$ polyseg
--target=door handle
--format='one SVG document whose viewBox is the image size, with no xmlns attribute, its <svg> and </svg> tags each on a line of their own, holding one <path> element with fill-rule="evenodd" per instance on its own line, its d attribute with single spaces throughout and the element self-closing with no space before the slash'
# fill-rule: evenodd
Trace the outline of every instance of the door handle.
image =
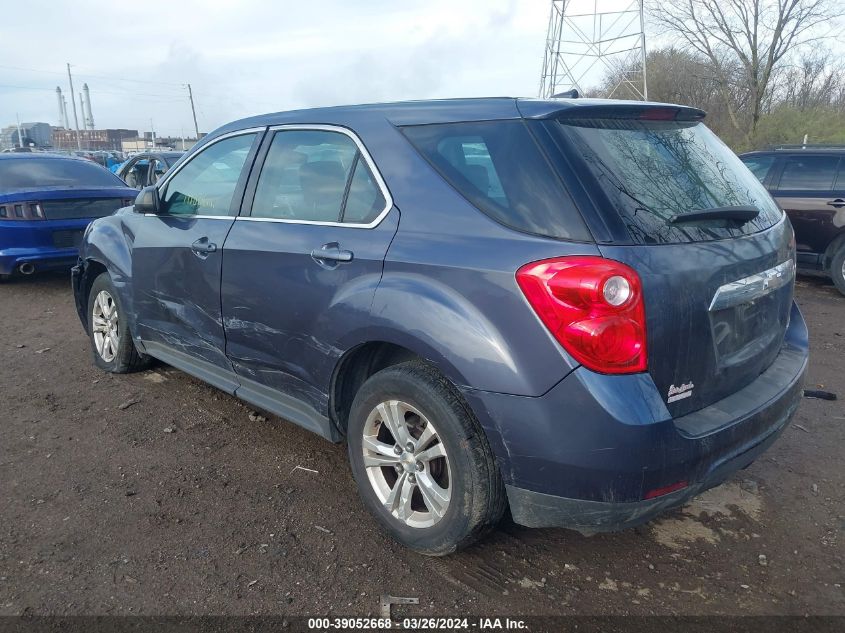
<svg viewBox="0 0 845 633">
<path fill-rule="evenodd" d="M 845 202 L 842 198 L 838 198 L 834 200 L 827 203 L 828 205 L 833 207 L 836 208 L 841 208 L 845 207 Z"/>
<path fill-rule="evenodd" d="M 320 249 L 315 249 L 311 251 L 311 257 L 319 264 L 323 265 L 328 262 L 347 263 L 353 261 L 353 252 L 348 250 L 342 250 L 337 242 L 324 244 Z"/>
<path fill-rule="evenodd" d="M 204 258 L 208 256 L 208 255 L 217 251 L 217 244 L 208 241 L 208 238 L 204 238 L 197 239 L 191 246 L 192 251 L 199 257 Z"/>
</svg>

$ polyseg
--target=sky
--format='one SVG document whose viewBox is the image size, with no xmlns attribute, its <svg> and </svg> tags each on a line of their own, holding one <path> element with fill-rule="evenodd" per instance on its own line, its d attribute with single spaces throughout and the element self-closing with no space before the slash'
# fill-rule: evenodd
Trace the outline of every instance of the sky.
<svg viewBox="0 0 845 633">
<path fill-rule="evenodd" d="M 15 118 L 59 124 L 55 86 L 68 93 L 66 63 L 70 63 L 76 90 L 89 86 L 96 128 L 115 127 L 148 130 L 153 126 L 158 135 L 192 135 L 193 125 L 185 83 L 192 84 L 200 131 L 209 131 L 231 120 L 254 114 L 306 107 L 391 100 L 464 96 L 535 96 L 538 91 L 550 5 L 542 0 L 239 0 L 181 0 L 132 2 L 81 0 L 70 2 L 28 0 L 5 4 L 0 76 L 0 126 L 15 123 Z M 71 103 L 67 108 L 73 126 Z"/>
<path fill-rule="evenodd" d="M 0 47 L 0 128 L 20 120 L 60 124 L 55 89 L 59 84 L 70 102 L 66 64 L 70 62 L 76 91 L 88 83 L 96 128 L 154 129 L 158 135 L 192 136 L 193 124 L 185 83 L 192 84 L 200 132 L 208 132 L 227 122 L 250 115 L 306 107 L 427 98 L 490 96 L 538 96 L 551 0 L 141 0 L 7 0 L 3 4 L 3 26 Z M 597 0 L 602 11 L 625 9 L 635 0 Z M 590 11 L 595 0 L 571 0 L 573 12 Z M 597 85 L 601 79 L 600 66 L 586 75 L 583 88 Z M 649 49 L 662 43 L 646 25 Z M 68 102 L 68 114 L 73 128 L 72 106 Z"/>
</svg>

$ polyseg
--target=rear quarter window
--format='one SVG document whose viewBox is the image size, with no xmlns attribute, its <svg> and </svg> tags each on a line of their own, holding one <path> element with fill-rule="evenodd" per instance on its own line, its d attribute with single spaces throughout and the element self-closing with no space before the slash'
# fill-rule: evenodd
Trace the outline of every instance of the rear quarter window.
<svg viewBox="0 0 845 633">
<path fill-rule="evenodd" d="M 747 156 L 740 159 L 761 183 L 764 182 L 773 167 L 775 160 L 774 156 Z"/>
<path fill-rule="evenodd" d="M 516 120 L 469 122 L 404 127 L 402 131 L 412 144 L 443 178 L 476 207 L 497 222 L 522 232 L 575 241 L 590 241 L 591 237 L 576 207 L 523 122 Z"/>
</svg>

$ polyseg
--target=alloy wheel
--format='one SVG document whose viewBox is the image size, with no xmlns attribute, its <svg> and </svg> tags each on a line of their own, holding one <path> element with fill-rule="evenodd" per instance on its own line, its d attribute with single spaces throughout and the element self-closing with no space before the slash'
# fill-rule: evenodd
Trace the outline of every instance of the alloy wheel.
<svg viewBox="0 0 845 633">
<path fill-rule="evenodd" d="M 409 527 L 424 528 L 433 526 L 443 518 L 449 506 L 451 495 L 451 482 L 449 462 L 445 447 L 431 421 L 411 404 L 398 400 L 387 400 L 377 405 L 370 413 L 363 428 L 363 450 L 364 464 L 370 484 L 387 512 Z"/>
<path fill-rule="evenodd" d="M 95 299 L 92 312 L 92 328 L 95 348 L 100 357 L 106 362 L 112 362 L 116 357 L 119 344 L 118 319 L 118 312 L 116 303 L 108 291 L 100 291 Z"/>
</svg>

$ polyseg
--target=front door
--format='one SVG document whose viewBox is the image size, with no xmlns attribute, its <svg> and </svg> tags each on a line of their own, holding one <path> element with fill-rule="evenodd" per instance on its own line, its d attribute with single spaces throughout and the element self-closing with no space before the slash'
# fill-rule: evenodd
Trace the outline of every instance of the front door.
<svg viewBox="0 0 845 633">
<path fill-rule="evenodd" d="M 255 131 L 222 138 L 200 151 L 160 187 L 161 208 L 158 214 L 134 217 L 132 225 L 135 232 L 132 256 L 133 300 L 136 317 L 136 333 L 149 353 L 204 378 L 222 388 L 232 391 L 236 385 L 231 379 L 232 367 L 226 357 L 220 302 L 222 248 L 240 202 L 258 135 Z"/>
<path fill-rule="evenodd" d="M 259 153 L 254 174 L 247 189 L 242 216 L 236 220 L 223 249 L 222 301 L 228 354 L 242 380 L 238 395 L 322 433 L 309 420 L 309 415 L 297 415 L 295 408 L 304 402 L 312 413 L 326 414 L 329 377 L 341 351 L 343 335 L 365 325 L 376 286 L 380 280 L 385 254 L 398 226 L 399 211 L 393 208 L 390 196 L 361 142 L 345 129 L 322 126 L 318 130 L 287 126 L 271 132 Z"/>
</svg>

